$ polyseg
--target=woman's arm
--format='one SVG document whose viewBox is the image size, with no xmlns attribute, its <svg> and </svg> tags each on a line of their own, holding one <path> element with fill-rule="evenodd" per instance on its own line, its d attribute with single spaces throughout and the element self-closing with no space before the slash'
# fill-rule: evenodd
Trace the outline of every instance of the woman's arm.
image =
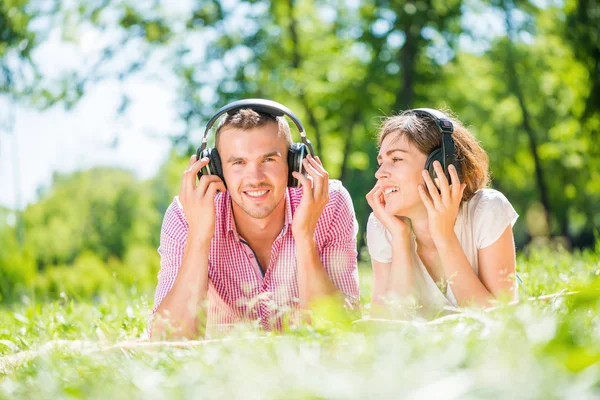
<svg viewBox="0 0 600 400">
<path fill-rule="evenodd" d="M 392 242 L 392 261 L 389 263 L 383 263 L 372 259 L 373 273 L 372 316 L 387 316 L 389 310 L 385 303 L 385 299 L 389 296 L 401 299 L 405 299 L 413 294 L 414 277 L 410 247 L 410 243 L 408 239 L 403 241 Z"/>
<path fill-rule="evenodd" d="M 511 300 L 517 300 L 516 269 L 516 259 L 514 239 L 512 229 L 509 224 L 498 240 L 491 245 L 478 250 L 479 278 L 485 287 L 490 291 L 493 296 L 497 298 L 508 295 Z"/>
<path fill-rule="evenodd" d="M 466 256 L 454 231 L 454 227 L 463 192 L 466 185 L 460 183 L 458 175 L 453 165 L 449 167 L 452 183 L 450 187 L 439 162 L 435 160 L 434 165 L 440 184 L 440 190 L 435 186 L 427 170 L 422 171 L 427 188 L 421 185 L 419 187 L 420 194 L 428 212 L 429 228 L 445 273 L 456 299 L 461 306 L 473 304 L 484 306 L 489 306 L 491 301 L 505 290 L 513 290 L 507 279 L 511 274 L 514 280 L 515 263 L 515 252 L 512 234 L 512 226 L 507 227 L 500 238 L 485 248 L 480 249 L 478 256 L 483 263 L 479 267 L 479 274 L 481 278 L 474 272 Z"/>
<path fill-rule="evenodd" d="M 485 248 L 480 249 L 478 253 L 479 265 L 479 277 L 475 274 L 456 236 L 446 241 L 437 244 L 438 251 L 445 273 L 449 280 L 453 292 L 459 305 L 463 306 L 475 304 L 485 307 L 492 305 L 491 301 L 508 293 L 513 299 L 515 295 L 514 286 L 516 260 L 512 229 L 509 225 L 497 241 Z"/>
<path fill-rule="evenodd" d="M 374 229 L 374 222 L 379 221 L 390 234 L 391 238 L 389 244 L 391 248 L 391 262 L 386 263 L 377 261 L 372 258 L 373 274 L 372 315 L 386 315 L 388 310 L 384 302 L 389 293 L 394 297 L 404 298 L 413 293 L 413 269 L 410 248 L 411 237 L 409 222 L 404 218 L 389 214 L 385 210 L 385 202 L 382 189 L 376 186 L 365 196 L 373 210 L 376 220 L 370 218 L 367 228 L 367 242 L 371 248 L 371 243 L 376 245 L 378 241 L 387 240 L 381 230 Z M 375 231 L 375 237 L 371 237 L 373 231 Z"/>
</svg>

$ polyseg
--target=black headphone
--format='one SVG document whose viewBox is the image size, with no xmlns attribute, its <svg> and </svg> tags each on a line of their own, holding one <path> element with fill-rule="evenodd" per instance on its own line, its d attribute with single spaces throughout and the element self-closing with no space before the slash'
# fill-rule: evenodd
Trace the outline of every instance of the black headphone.
<svg viewBox="0 0 600 400">
<path fill-rule="evenodd" d="M 220 116 L 226 113 L 231 116 L 236 112 L 242 109 L 251 109 L 257 112 L 269 114 L 275 117 L 280 117 L 286 115 L 294 122 L 300 132 L 302 143 L 292 143 L 289 148 L 287 157 L 288 169 L 288 187 L 299 187 L 299 181 L 291 175 L 294 170 L 302 174 L 303 167 L 302 162 L 309 152 L 313 157 L 315 156 L 312 144 L 306 136 L 304 128 L 297 116 L 288 108 L 274 101 L 262 99 L 245 99 L 232 102 L 219 109 L 215 115 L 210 119 L 205 130 L 201 146 L 197 149 L 197 160 L 206 157 L 210 160 L 207 166 L 203 167 L 198 173 L 198 179 L 203 175 L 216 175 L 225 182 L 220 158 L 216 148 L 207 148 L 207 135 L 210 129 Z"/>
<path fill-rule="evenodd" d="M 447 178 L 449 183 L 451 183 L 451 178 L 449 174 L 448 168 L 452 163 L 456 169 L 458 176 L 461 177 L 461 173 L 460 166 L 456 159 L 455 146 L 452 136 L 454 128 L 450 118 L 443 113 L 437 110 L 428 108 L 418 108 L 404 112 L 407 114 L 412 113 L 419 117 L 431 118 L 435 123 L 441 134 L 442 138 L 442 142 L 441 146 L 431 151 L 426 160 L 424 168 L 428 170 L 434 182 L 437 175 L 433 167 L 433 161 L 439 161 Z"/>
</svg>

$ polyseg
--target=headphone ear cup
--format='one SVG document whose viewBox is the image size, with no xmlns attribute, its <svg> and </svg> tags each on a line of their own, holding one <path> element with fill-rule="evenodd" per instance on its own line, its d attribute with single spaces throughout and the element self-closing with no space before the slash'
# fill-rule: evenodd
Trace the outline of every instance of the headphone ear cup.
<svg viewBox="0 0 600 400">
<path fill-rule="evenodd" d="M 222 166 L 221 162 L 220 157 L 216 148 L 207 148 L 201 152 L 197 159 L 201 159 L 207 157 L 209 158 L 209 163 L 201 169 L 198 173 L 198 179 L 203 175 L 213 175 L 217 176 L 225 183 L 222 170 Z"/>
<path fill-rule="evenodd" d="M 442 152 L 441 148 L 436 148 L 429 154 L 425 164 L 425 169 L 428 170 L 431 177 L 436 186 L 439 190 L 439 182 L 437 178 L 437 174 L 433 166 L 434 161 L 439 161 L 443 169 L 443 161 Z M 447 171 L 443 171 L 446 173 L 447 175 Z"/>
<path fill-rule="evenodd" d="M 303 173 L 302 160 L 309 154 L 308 149 L 305 144 L 301 143 L 292 143 L 288 150 L 288 187 L 299 187 L 299 181 L 293 177 L 292 172 L 297 171 L 295 172 Z"/>
</svg>

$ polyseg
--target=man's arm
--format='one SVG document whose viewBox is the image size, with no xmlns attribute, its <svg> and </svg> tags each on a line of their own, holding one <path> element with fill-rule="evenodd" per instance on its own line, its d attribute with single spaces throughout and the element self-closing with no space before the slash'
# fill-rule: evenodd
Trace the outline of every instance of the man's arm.
<svg viewBox="0 0 600 400">
<path fill-rule="evenodd" d="M 310 308 L 310 304 L 316 299 L 341 294 L 332 282 L 321 261 L 320 257 L 314 237 L 305 237 L 295 238 L 297 262 L 298 266 L 298 282 L 300 301 L 300 307 L 304 309 Z"/>
<path fill-rule="evenodd" d="M 205 322 L 203 304 L 207 297 L 208 285 L 208 261 L 210 245 L 215 229 L 215 220 L 214 197 L 218 191 L 226 191 L 223 182 L 217 176 L 202 176 L 196 185 L 196 177 L 199 170 L 208 163 L 208 158 L 197 161 L 193 155 L 187 169 L 183 174 L 182 183 L 178 199 L 181 204 L 181 210 L 175 202 L 166 213 L 161 236 L 161 269 L 155 304 L 155 314 L 152 319 L 151 330 L 153 338 L 170 337 L 181 337 L 190 338 L 197 337 L 199 333 L 203 334 Z M 181 244 L 181 237 L 187 228 L 185 244 Z M 184 227 L 187 220 L 188 228 Z M 180 237 L 179 241 L 173 237 Z M 171 230 L 177 234 L 172 235 Z"/>
<path fill-rule="evenodd" d="M 207 297 L 208 285 L 208 256 L 210 242 L 208 246 L 192 233 L 188 233 L 186 242 L 181 255 L 164 253 L 177 247 L 164 245 L 161 240 L 162 255 L 160 276 L 165 277 L 158 283 L 156 301 L 158 302 L 152 322 L 152 338 L 178 337 L 191 338 L 203 335 L 202 329 L 204 325 L 204 319 L 203 304 Z M 181 264 L 171 263 L 179 258 Z M 175 274 L 175 279 L 171 286 L 169 281 L 173 280 Z"/>
<path fill-rule="evenodd" d="M 292 228 L 295 242 L 298 268 L 298 282 L 301 308 L 309 308 L 311 303 L 317 298 L 343 296 L 351 306 L 357 308 L 359 300 L 356 239 L 357 224 L 349 195 L 346 190 L 334 193 L 339 198 L 333 199 L 338 206 L 332 211 L 336 213 L 331 218 L 331 225 L 328 229 L 325 247 L 320 255 L 315 238 L 315 232 L 317 223 L 329 201 L 329 182 L 328 175 L 318 159 L 309 157 L 303 161 L 305 169 L 311 178 L 310 180 L 302 175 L 295 173 L 295 177 L 303 184 L 303 197 L 294 217 Z"/>
</svg>

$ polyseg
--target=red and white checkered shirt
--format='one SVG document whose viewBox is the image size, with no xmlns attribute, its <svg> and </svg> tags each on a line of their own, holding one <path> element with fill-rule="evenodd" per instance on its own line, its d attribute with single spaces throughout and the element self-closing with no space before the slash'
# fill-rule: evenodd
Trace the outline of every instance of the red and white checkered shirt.
<svg viewBox="0 0 600 400">
<path fill-rule="evenodd" d="M 209 278 L 207 336 L 220 325 L 234 323 L 240 321 L 259 320 L 265 330 L 281 328 L 281 315 L 297 309 L 299 300 L 295 244 L 291 230 L 292 218 L 301 200 L 302 188 L 288 188 L 285 195 L 286 207 L 285 222 L 282 230 L 272 245 L 270 263 L 263 277 L 253 251 L 238 234 L 235 225 L 229 192 L 220 193 L 215 197 L 216 227 L 210 248 L 208 274 Z M 346 297 L 346 301 L 358 308 L 359 302 L 359 288 L 357 264 L 356 239 L 358 228 L 351 197 L 339 181 L 331 180 L 329 187 L 330 199 L 318 222 L 315 233 L 315 239 L 321 260 L 332 282 Z M 158 252 L 161 256 L 161 267 L 158 277 L 153 315 L 173 285 L 182 262 L 184 249 L 187 241 L 188 226 L 179 200 L 176 196 L 165 213 Z"/>
</svg>

